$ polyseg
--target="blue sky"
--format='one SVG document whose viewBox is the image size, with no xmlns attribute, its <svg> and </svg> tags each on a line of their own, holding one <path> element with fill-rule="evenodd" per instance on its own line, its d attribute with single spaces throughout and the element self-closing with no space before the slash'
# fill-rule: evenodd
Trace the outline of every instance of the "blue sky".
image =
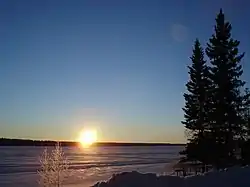
<svg viewBox="0 0 250 187">
<path fill-rule="evenodd" d="M 197 36 L 204 46 L 213 31 L 214 20 L 221 7 L 224 11 L 227 19 L 231 21 L 233 28 L 233 36 L 241 41 L 240 50 L 246 52 L 243 64 L 245 71 L 243 78 L 250 81 L 249 58 L 249 44 L 250 22 L 245 21 L 250 15 L 247 9 L 250 5 L 249 1 L 220 0 L 204 1 L 192 0 L 188 1 L 182 0 L 169 1 L 161 0 L 76 0 L 72 1 L 60 0 L 28 1 L 28 0 L 0 1 L 0 107 L 0 136 L 7 137 L 47 139 L 74 140 L 82 128 L 94 128 L 98 130 L 99 141 L 159 142 L 185 142 L 184 127 L 180 122 L 183 118 L 182 108 L 184 103 L 183 95 L 188 77 L 186 66 L 190 63 L 193 42 Z"/>
</svg>

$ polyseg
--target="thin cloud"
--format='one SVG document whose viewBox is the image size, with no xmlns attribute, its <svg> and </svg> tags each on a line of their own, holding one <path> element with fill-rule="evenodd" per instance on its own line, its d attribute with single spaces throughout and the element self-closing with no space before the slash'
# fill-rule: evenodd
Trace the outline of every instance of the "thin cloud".
<svg viewBox="0 0 250 187">
<path fill-rule="evenodd" d="M 171 28 L 171 35 L 174 40 L 178 42 L 183 42 L 187 39 L 188 35 L 188 28 L 185 26 L 181 24 L 173 24 Z"/>
</svg>

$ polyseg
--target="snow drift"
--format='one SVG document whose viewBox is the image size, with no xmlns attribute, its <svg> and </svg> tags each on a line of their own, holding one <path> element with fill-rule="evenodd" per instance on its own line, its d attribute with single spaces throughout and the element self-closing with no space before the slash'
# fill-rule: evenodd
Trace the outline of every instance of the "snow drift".
<svg viewBox="0 0 250 187">
<path fill-rule="evenodd" d="M 97 183 L 92 187 L 220 187 L 224 186 L 229 187 L 250 187 L 250 167 L 243 167 L 245 168 L 238 167 L 234 167 L 226 170 L 220 171 L 209 172 L 202 175 L 190 176 L 186 177 L 168 176 L 158 176 L 155 174 L 150 173 L 144 174 L 135 171 L 122 173 L 113 175 L 113 177 L 106 182 L 101 182 Z"/>
</svg>

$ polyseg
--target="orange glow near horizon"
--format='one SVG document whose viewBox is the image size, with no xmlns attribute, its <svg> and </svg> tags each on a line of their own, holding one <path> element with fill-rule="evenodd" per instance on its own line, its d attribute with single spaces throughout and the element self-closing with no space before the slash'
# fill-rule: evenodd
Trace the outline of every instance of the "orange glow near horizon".
<svg viewBox="0 0 250 187">
<path fill-rule="evenodd" d="M 94 143 L 97 141 L 97 134 L 96 130 L 83 130 L 80 134 L 80 135 L 78 140 L 83 147 L 89 147 Z"/>
</svg>

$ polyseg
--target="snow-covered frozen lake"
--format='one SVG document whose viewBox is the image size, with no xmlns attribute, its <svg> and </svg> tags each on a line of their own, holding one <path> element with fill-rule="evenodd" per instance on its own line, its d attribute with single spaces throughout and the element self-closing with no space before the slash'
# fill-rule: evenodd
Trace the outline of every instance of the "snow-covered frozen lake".
<svg viewBox="0 0 250 187">
<path fill-rule="evenodd" d="M 184 148 L 181 146 L 157 146 L 147 147 L 143 146 L 141 147 L 94 147 L 85 149 L 77 147 L 65 147 L 64 151 L 66 155 L 71 163 L 70 167 L 73 169 L 74 173 L 66 182 L 66 186 L 79 186 L 83 187 L 91 185 L 101 180 L 108 180 L 114 173 L 135 170 L 143 173 L 148 172 L 152 172 L 160 174 L 166 172 L 167 172 L 167 165 L 179 159 L 179 151 Z M 36 173 L 39 167 L 39 156 L 45 147 L 0 147 L 0 187 L 35 187 L 39 186 L 37 182 L 38 177 Z"/>
</svg>

